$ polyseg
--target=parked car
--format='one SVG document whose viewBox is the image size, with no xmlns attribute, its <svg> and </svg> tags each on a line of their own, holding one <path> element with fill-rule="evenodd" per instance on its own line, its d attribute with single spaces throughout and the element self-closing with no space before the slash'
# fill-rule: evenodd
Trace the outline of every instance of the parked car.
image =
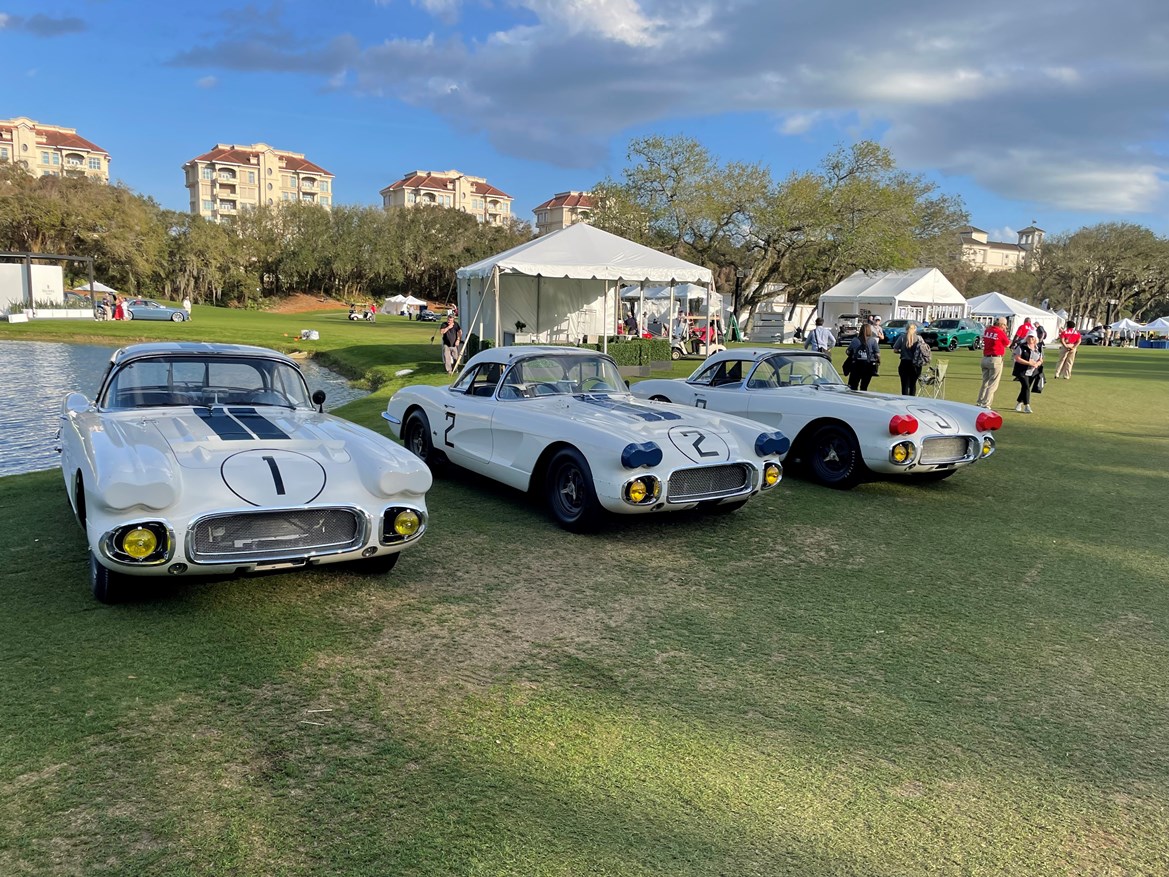
<svg viewBox="0 0 1169 877">
<path fill-rule="evenodd" d="M 703 507 L 719 511 L 735 510 L 751 497 L 778 484 L 783 473 L 778 459 L 787 449 L 787 438 L 754 422 L 706 411 L 649 405 L 630 396 L 613 359 L 594 351 L 560 347 L 527 346 L 494 348 L 475 354 L 452 386 L 413 385 L 394 393 L 383 415 L 392 433 L 432 468 L 451 462 L 515 488 L 543 495 L 553 518 L 568 531 L 589 531 L 604 523 L 603 511 L 621 514 L 645 514 Z"/>
<path fill-rule="evenodd" d="M 416 319 L 419 321 L 430 322 L 438 321 L 440 318 L 436 313 L 427 309 L 423 309 L 418 312 Z"/>
<path fill-rule="evenodd" d="M 932 322 L 928 328 L 922 330 L 919 334 L 932 348 L 948 350 L 954 350 L 961 346 L 974 350 L 980 349 L 982 344 L 982 335 L 985 329 L 981 324 L 969 319 L 940 319 Z"/>
<path fill-rule="evenodd" d="M 992 433 L 1001 427 L 1003 417 L 995 412 L 958 402 L 850 390 L 835 370 L 828 355 L 809 351 L 737 348 L 710 356 L 688 379 L 646 379 L 632 386 L 632 395 L 652 401 L 669 402 L 750 418 L 772 428 L 782 428 L 793 444 L 784 459 L 800 462 L 813 480 L 830 487 L 849 488 L 870 472 L 923 480 L 939 480 L 992 455 L 997 447 Z"/>
<path fill-rule="evenodd" d="M 834 332 L 837 346 L 848 345 L 851 340 L 859 335 L 860 327 L 866 318 L 859 314 L 843 314 L 837 320 Z"/>
<path fill-rule="evenodd" d="M 151 320 L 168 320 L 176 322 L 180 322 L 190 319 L 184 309 L 163 305 L 156 301 L 139 298 L 125 300 L 123 309 L 126 319 Z"/>
<path fill-rule="evenodd" d="M 884 338 L 884 342 L 890 345 L 894 344 L 897 339 L 905 333 L 906 329 L 911 322 L 918 322 L 906 319 L 892 319 L 882 325 Z M 922 324 L 918 323 L 920 330 Z"/>
<path fill-rule="evenodd" d="M 415 544 L 427 528 L 425 497 L 432 476 L 416 457 L 381 435 L 323 412 L 324 392 L 311 394 L 294 360 L 268 349 L 235 345 L 166 342 L 135 345 L 115 351 L 94 401 L 75 391 L 64 399 L 60 440 L 62 472 L 69 501 L 87 536 L 91 587 L 97 600 L 112 603 L 125 595 L 131 577 L 160 579 L 196 575 L 226 575 L 360 560 L 366 568 L 389 571 L 403 549 Z"/>
<path fill-rule="evenodd" d="M 1097 326 L 1081 334 L 1081 344 L 1086 345 L 1103 345 L 1105 336 L 1105 327 L 1101 326 Z"/>
</svg>

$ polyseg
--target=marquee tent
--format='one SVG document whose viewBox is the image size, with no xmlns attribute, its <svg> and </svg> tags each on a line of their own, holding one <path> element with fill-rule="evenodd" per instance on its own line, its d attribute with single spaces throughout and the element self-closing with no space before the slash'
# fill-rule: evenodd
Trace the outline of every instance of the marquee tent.
<svg viewBox="0 0 1169 877">
<path fill-rule="evenodd" d="M 1169 333 L 1169 317 L 1160 317 L 1145 325 L 1144 330 L 1148 332 L 1153 332 L 1159 334 L 1164 334 Z"/>
<path fill-rule="evenodd" d="M 116 290 L 99 281 L 92 282 L 92 291 L 103 294 L 108 293 L 116 293 Z M 81 292 L 87 292 L 91 291 L 91 284 L 87 283 L 77 287 L 72 291 Z"/>
<path fill-rule="evenodd" d="M 406 296 L 399 294 L 385 299 L 381 311 L 383 314 L 392 315 L 399 314 L 406 299 Z"/>
<path fill-rule="evenodd" d="M 992 318 L 1002 316 L 1008 319 L 1012 332 L 1029 316 L 1033 325 L 1042 325 L 1049 339 L 1054 339 L 1062 327 L 1059 314 L 1030 305 L 999 292 L 991 292 L 970 300 L 968 304 L 971 316 Z"/>
<path fill-rule="evenodd" d="M 466 318 L 465 335 L 473 333 L 498 345 L 510 340 L 513 330 L 531 333 L 538 342 L 577 341 L 586 336 L 606 337 L 614 332 L 621 313 L 620 289 L 627 284 L 666 286 L 693 283 L 712 291 L 713 278 L 710 270 L 638 244 L 584 223 L 577 223 L 457 270 L 459 314 Z"/>
<path fill-rule="evenodd" d="M 841 315 L 849 313 L 874 314 L 884 319 L 897 318 L 928 320 L 946 317 L 964 317 L 967 312 L 967 301 L 937 268 L 921 268 L 912 270 L 866 273 L 858 270 L 821 295 L 818 304 L 819 315 L 829 324 L 835 323 Z"/>
<path fill-rule="evenodd" d="M 1135 321 L 1129 318 L 1123 318 L 1111 324 L 1110 328 L 1114 331 L 1127 332 L 1141 332 L 1146 331 L 1146 326 Z"/>
</svg>

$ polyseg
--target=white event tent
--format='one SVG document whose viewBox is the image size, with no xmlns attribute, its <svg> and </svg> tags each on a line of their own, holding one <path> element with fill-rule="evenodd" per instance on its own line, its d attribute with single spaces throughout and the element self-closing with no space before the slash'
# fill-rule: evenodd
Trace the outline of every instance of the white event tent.
<svg viewBox="0 0 1169 877">
<path fill-rule="evenodd" d="M 1169 317 L 1159 317 L 1144 326 L 1144 331 L 1160 334 L 1165 334 L 1169 333 Z"/>
<path fill-rule="evenodd" d="M 1059 314 L 1030 305 L 999 292 L 990 292 L 972 299 L 968 303 L 970 314 L 975 317 L 994 318 L 1002 316 L 1007 318 L 1012 332 L 1029 316 L 1033 325 L 1042 325 L 1047 334 L 1048 339 L 1055 339 L 1062 327 Z"/>
<path fill-rule="evenodd" d="M 920 268 L 911 270 L 866 273 L 858 270 L 821 295 L 818 304 L 818 312 L 828 325 L 834 324 L 841 315 L 851 313 L 872 314 L 887 320 L 892 318 L 922 320 L 967 316 L 967 301 L 938 268 Z"/>
<path fill-rule="evenodd" d="M 667 327 L 680 311 L 705 313 L 708 296 L 710 305 L 725 325 L 728 319 L 723 306 L 723 296 L 719 293 L 709 291 L 707 287 L 689 283 L 683 283 L 672 286 L 654 286 L 642 284 L 622 287 L 621 300 L 630 304 L 637 302 L 636 311 L 644 329 L 648 324 L 647 317 Z"/>
<path fill-rule="evenodd" d="M 537 342 L 577 342 L 592 335 L 607 339 L 621 318 L 621 288 L 629 284 L 667 287 L 696 283 L 712 293 L 713 277 L 710 270 L 641 245 L 583 223 L 579 222 L 458 270 L 458 303 L 466 337 L 473 333 L 500 346 L 515 332 L 528 332 Z M 708 316 L 711 304 L 707 296 Z"/>
</svg>

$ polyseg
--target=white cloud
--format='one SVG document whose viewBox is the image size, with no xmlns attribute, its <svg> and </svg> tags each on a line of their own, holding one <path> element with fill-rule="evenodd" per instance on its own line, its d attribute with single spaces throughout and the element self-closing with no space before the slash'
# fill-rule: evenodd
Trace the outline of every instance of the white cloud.
<svg viewBox="0 0 1169 877">
<path fill-rule="evenodd" d="M 205 89 L 213 88 L 218 85 L 218 78 L 215 76 L 210 75 L 199 78 L 195 83 L 198 88 Z"/>
</svg>

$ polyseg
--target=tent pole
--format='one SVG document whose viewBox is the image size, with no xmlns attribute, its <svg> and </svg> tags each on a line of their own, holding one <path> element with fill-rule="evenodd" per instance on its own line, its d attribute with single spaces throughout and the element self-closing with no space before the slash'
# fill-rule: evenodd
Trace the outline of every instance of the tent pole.
<svg viewBox="0 0 1169 877">
<path fill-rule="evenodd" d="M 458 377 L 458 368 L 464 357 L 466 348 L 469 343 L 470 332 L 464 335 L 462 343 L 458 351 L 455 363 L 452 371 L 451 380 L 452 384 Z M 467 325 L 473 327 L 482 310 L 483 305 L 485 301 L 485 296 L 483 288 L 484 283 L 481 283 L 481 296 L 479 305 L 477 309 Z M 480 338 L 482 341 L 482 321 L 480 321 Z"/>
<path fill-rule="evenodd" d="M 537 285 L 536 310 L 536 324 L 533 328 L 535 333 L 535 341 L 540 342 L 539 334 L 540 320 L 540 299 L 542 275 L 536 275 Z"/>
<path fill-rule="evenodd" d="M 609 290 L 609 282 L 605 280 L 604 304 L 602 310 L 603 317 L 602 322 L 602 352 L 607 354 L 607 342 L 608 334 L 605 330 L 604 324 L 607 320 L 607 314 Z M 619 297 L 619 289 L 618 291 L 618 299 Z"/>
<path fill-rule="evenodd" d="M 645 281 L 641 280 L 639 287 L 640 288 L 639 305 L 639 309 L 637 318 L 638 334 L 639 338 L 643 330 L 645 291 Z"/>
<path fill-rule="evenodd" d="M 705 355 L 708 356 L 712 353 L 712 348 L 714 343 L 713 334 L 713 327 L 714 329 L 712 309 L 713 277 L 707 286 L 707 320 L 706 343 Z"/>
<path fill-rule="evenodd" d="M 494 345 L 497 347 L 501 346 L 501 328 L 500 297 L 499 268 L 497 264 L 493 269 L 494 294 L 495 312 L 494 339 Z"/>
</svg>

